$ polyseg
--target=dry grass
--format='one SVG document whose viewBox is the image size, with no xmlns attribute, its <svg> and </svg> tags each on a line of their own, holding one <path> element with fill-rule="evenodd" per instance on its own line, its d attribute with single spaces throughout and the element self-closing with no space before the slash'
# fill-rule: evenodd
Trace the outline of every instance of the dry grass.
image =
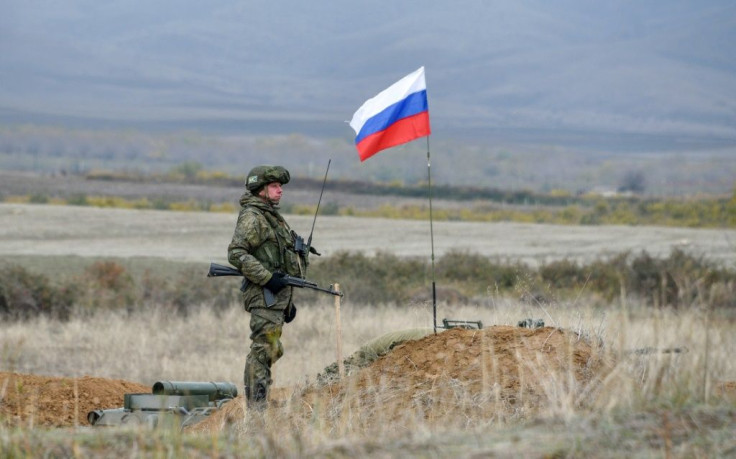
<svg viewBox="0 0 736 459">
<path fill-rule="evenodd" d="M 399 419 L 375 418 L 353 410 L 382 411 L 380 399 L 367 402 L 321 400 L 308 409 L 290 398 L 284 408 L 256 416 L 211 435 L 183 435 L 173 432 L 80 432 L 67 437 L 27 430 L 0 430 L 5 455 L 9 453 L 67 455 L 131 454 L 123 445 L 133 443 L 138 455 L 237 457 L 243 455 L 288 457 L 310 455 L 339 457 L 368 456 L 448 456 L 480 454 L 615 457 L 627 451 L 641 456 L 660 455 L 675 457 L 730 455 L 736 447 L 732 435 L 736 422 L 736 399 L 717 390 L 719 382 L 736 380 L 732 351 L 736 346 L 736 323 L 719 320 L 705 308 L 688 311 L 653 310 L 634 305 L 613 305 L 606 311 L 591 310 L 581 304 L 525 305 L 495 297 L 492 307 L 440 305 L 440 316 L 484 321 L 484 325 L 513 324 L 526 317 L 543 318 L 548 324 L 580 332 L 609 351 L 617 363 L 614 370 L 594 386 L 570 385 L 565 374 L 540 374 L 544 403 L 503 416 L 471 408 L 478 404 L 478 395 L 450 389 L 458 408 L 450 407 L 431 420 L 408 413 Z M 40 318 L 29 322 L 0 325 L 1 370 L 72 376 L 91 375 L 126 379 L 147 384 L 157 380 L 226 380 L 239 384 L 248 342 L 248 315 L 235 305 L 218 317 L 205 309 L 187 318 L 166 316 L 152 306 L 150 315 L 119 315 L 108 313 L 61 323 Z M 334 361 L 336 337 L 332 302 L 301 307 L 296 321 L 285 328 L 286 355 L 274 367 L 276 386 L 306 387 L 326 365 Z M 424 304 L 372 308 L 345 305 L 341 311 L 345 354 L 354 351 L 364 342 L 389 331 L 432 326 L 431 306 Z M 398 388 L 384 387 L 382 400 Z M 529 366 L 529 378 L 538 371 Z M 660 352 L 677 348 L 685 352 Z"/>
<path fill-rule="evenodd" d="M 40 318 L 25 322 L 1 324 L 0 342 L 3 352 L 0 369 L 28 373 L 67 376 L 91 375 L 126 379 L 147 384 L 161 379 L 178 380 L 223 380 L 241 383 L 242 369 L 249 346 L 249 315 L 236 304 L 219 315 L 204 309 L 198 309 L 187 317 L 166 314 L 153 305 L 148 314 L 124 314 L 108 313 L 72 319 L 66 323 Z M 276 385 L 292 385 L 312 379 L 326 366 L 335 361 L 335 319 L 331 296 L 323 304 L 299 306 L 298 319 L 285 327 L 283 341 L 287 353 L 274 368 Z M 341 308 L 344 350 L 346 355 L 356 350 L 362 343 L 389 331 L 432 326 L 431 310 L 425 306 L 407 307 L 384 306 L 373 308 L 346 305 Z M 475 308 L 464 308 L 461 314 L 478 315 Z"/>
<path fill-rule="evenodd" d="M 110 312 L 71 320 L 65 323 L 41 317 L 30 321 L 0 324 L 0 370 L 63 376 L 94 376 L 126 379 L 147 384 L 161 379 L 178 380 L 222 380 L 241 383 L 242 367 L 249 344 L 248 314 L 235 304 L 219 315 L 201 308 L 187 317 L 167 315 L 153 305 L 147 314 L 119 314 Z M 580 306 L 561 304 L 538 306 L 497 298 L 491 307 L 438 305 L 438 316 L 482 321 L 484 325 L 515 325 L 518 320 L 530 317 L 544 319 L 547 325 L 574 330 L 603 341 L 608 349 L 620 355 L 628 354 L 637 349 L 682 349 L 682 353 L 656 354 L 652 360 L 677 359 L 688 367 L 704 367 L 707 353 L 710 379 L 736 380 L 736 365 L 730 360 L 730 350 L 736 349 L 736 325 L 730 320 L 721 320 L 705 309 L 687 311 L 655 310 L 641 307 L 625 308 L 613 306 L 607 311 L 597 311 Z M 285 326 L 283 339 L 287 354 L 273 367 L 277 386 L 289 386 L 311 380 L 335 359 L 336 342 L 334 308 L 331 297 L 321 304 L 305 305 L 299 308 L 297 320 Z M 387 332 L 415 328 L 432 328 L 431 304 L 365 306 L 344 304 L 341 310 L 343 347 L 346 357 L 364 343 Z"/>
</svg>

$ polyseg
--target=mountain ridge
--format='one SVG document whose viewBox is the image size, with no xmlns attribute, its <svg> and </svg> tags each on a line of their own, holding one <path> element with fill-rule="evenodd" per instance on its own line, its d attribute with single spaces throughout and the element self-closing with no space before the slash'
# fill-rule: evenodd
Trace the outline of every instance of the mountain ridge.
<svg viewBox="0 0 736 459">
<path fill-rule="evenodd" d="M 736 7 L 726 1 L 618 2 L 614 5 L 591 5 L 581 0 L 565 0 L 551 4 L 537 0 L 484 2 L 465 0 L 450 3 L 359 1 L 349 6 L 333 1 L 306 4 L 293 0 L 269 4 L 226 0 L 211 6 L 189 1 L 95 3 L 84 0 L 71 0 L 61 5 L 49 0 L 8 6 L 0 25 L 0 77 L 0 108 L 4 122 L 95 123 L 104 120 L 124 126 L 137 123 L 218 131 L 229 125 L 255 125 L 264 133 L 292 130 L 313 135 L 352 136 L 345 122 L 362 102 L 421 65 L 425 65 L 434 136 L 473 136 L 492 140 L 494 131 L 511 130 L 579 132 L 658 136 L 680 136 L 736 145 L 736 64 L 727 50 L 736 39 Z"/>
</svg>

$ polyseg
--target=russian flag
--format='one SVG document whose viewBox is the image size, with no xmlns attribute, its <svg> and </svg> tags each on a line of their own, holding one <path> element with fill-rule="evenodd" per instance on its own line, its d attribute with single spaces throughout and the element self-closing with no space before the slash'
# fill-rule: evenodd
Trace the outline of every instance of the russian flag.
<svg viewBox="0 0 736 459">
<path fill-rule="evenodd" d="M 406 76 L 363 104 L 354 114 L 350 125 L 356 133 L 355 143 L 361 162 L 382 150 L 405 143 L 420 137 L 428 136 L 431 132 L 430 128 L 424 66 Z"/>
</svg>

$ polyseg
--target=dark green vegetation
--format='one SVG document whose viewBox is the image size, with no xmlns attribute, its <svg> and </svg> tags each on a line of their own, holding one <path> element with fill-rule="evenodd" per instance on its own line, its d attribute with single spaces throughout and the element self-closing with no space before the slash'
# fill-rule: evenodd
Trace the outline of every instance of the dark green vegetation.
<svg viewBox="0 0 736 459">
<path fill-rule="evenodd" d="M 229 306 L 235 298 L 236 291 L 231 284 L 212 282 L 193 267 L 182 267 L 176 270 L 167 269 L 165 275 L 155 268 L 153 263 L 139 271 L 128 269 L 119 262 L 110 259 L 82 263 L 76 273 L 63 278 L 53 275 L 39 273 L 37 269 L 25 267 L 19 264 L 7 264 L 0 269 L 0 315 L 11 320 L 25 319 L 40 315 L 66 320 L 73 314 L 82 314 L 113 309 L 131 310 L 144 308 L 153 304 L 161 305 L 175 313 L 185 314 L 192 308 L 203 306 L 221 308 Z"/>
<path fill-rule="evenodd" d="M 631 295 L 654 307 L 667 306 L 678 308 L 701 307 L 705 302 L 712 307 L 731 310 L 736 307 L 736 272 L 716 266 L 703 259 L 674 249 L 666 259 L 655 259 L 645 252 L 637 254 L 623 253 L 611 259 L 600 259 L 584 266 L 566 259 L 533 268 L 521 263 L 503 261 L 463 252 L 450 252 L 437 260 L 436 271 L 439 301 L 447 303 L 472 303 L 489 304 L 493 298 L 510 297 L 534 304 L 563 303 L 584 297 L 607 304 L 625 295 Z M 54 259 L 44 258 L 42 269 L 28 258 L 5 263 L 0 270 L 0 315 L 7 320 L 21 320 L 40 315 L 62 319 L 99 310 L 140 310 L 155 304 L 170 309 L 172 313 L 185 314 L 200 306 L 220 310 L 238 302 L 238 278 L 206 278 L 206 265 L 181 264 L 164 266 L 152 260 L 125 261 L 103 260 L 69 263 L 69 257 Z M 429 262 L 415 258 L 402 258 L 384 252 L 372 257 L 360 253 L 340 252 L 330 257 L 316 260 L 310 268 L 309 279 L 325 287 L 337 280 L 351 305 L 395 303 L 401 306 L 431 301 L 429 290 L 431 275 Z M 325 301 L 318 293 L 303 290 L 298 293 L 300 301 Z M 63 277 L 47 273 L 58 271 L 56 265 L 64 265 L 68 273 Z"/>
</svg>

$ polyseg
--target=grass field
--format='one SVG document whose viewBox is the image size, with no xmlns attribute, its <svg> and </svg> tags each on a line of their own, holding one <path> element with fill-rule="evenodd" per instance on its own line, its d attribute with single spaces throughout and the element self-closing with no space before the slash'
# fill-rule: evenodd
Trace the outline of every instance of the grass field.
<svg viewBox="0 0 736 459">
<path fill-rule="evenodd" d="M 484 325 L 512 325 L 525 318 L 543 318 L 547 325 L 570 330 L 601 347 L 613 360 L 613 370 L 588 385 L 575 385 L 568 374 L 547 374 L 534 358 L 524 363 L 528 378 L 536 376 L 541 403 L 502 416 L 492 410 L 494 385 L 482 393 L 450 392 L 452 404 L 418 395 L 415 399 L 447 407 L 426 418 L 406 415 L 400 422 L 366 416 L 385 408 L 380 400 L 335 401 L 331 411 L 308 410 L 302 402 L 271 410 L 259 419 L 245 418 L 215 433 L 195 435 L 163 430 L 9 427 L 0 422 L 0 457 L 108 457 L 487 457 L 728 457 L 736 454 L 736 396 L 733 391 L 736 369 L 731 353 L 736 349 L 736 324 L 712 311 L 704 295 L 692 309 L 649 308 L 626 297 L 603 308 L 589 307 L 584 294 L 568 303 L 528 304 L 489 292 L 489 301 L 469 305 L 440 304 L 439 316 L 482 321 Z M 186 316 L 173 316 L 153 303 L 147 310 L 130 313 L 108 311 L 60 322 L 45 318 L 0 323 L 0 370 L 59 376 L 93 376 L 125 379 L 145 384 L 161 379 L 241 382 L 248 341 L 248 315 L 235 303 L 218 314 L 201 308 Z M 203 276 L 210 260 L 223 262 L 235 215 L 0 204 L 0 256 L 3 262 L 21 263 L 53 275 L 64 276 L 91 257 L 111 258 L 171 270 L 201 262 Z M 445 223 L 434 225 L 436 250 L 464 249 L 504 259 L 534 262 L 564 258 L 587 259 L 627 250 L 666 255 L 676 246 L 732 266 L 736 265 L 735 231 L 642 227 L 559 227 L 544 225 Z M 323 297 L 317 303 L 301 306 L 296 321 L 286 327 L 283 339 L 286 353 L 273 369 L 277 388 L 308 387 L 335 358 L 337 335 L 332 299 Z M 429 222 L 320 217 L 313 242 L 325 255 L 344 249 L 373 253 L 381 249 L 404 256 L 429 257 Z M 387 304 L 367 308 L 346 298 L 341 312 L 344 355 L 352 353 L 364 343 L 389 331 L 432 327 L 431 303 Z M 301 234 L 309 233 L 310 217 L 293 217 L 288 219 Z M 389 397 L 401 388 L 387 385 L 384 391 Z M 449 380 L 447 390 L 463 387 Z M 493 365 L 493 356 L 480 363 Z M 661 352 L 677 348 L 685 352 Z"/>
<path fill-rule="evenodd" d="M 687 312 L 655 311 L 636 305 L 612 305 L 606 310 L 593 310 L 582 304 L 566 309 L 552 307 L 546 322 L 599 339 L 616 362 L 614 371 L 596 385 L 567 385 L 565 373 L 556 376 L 528 361 L 529 378 L 539 378 L 543 399 L 531 409 L 494 416 L 483 393 L 456 393 L 451 400 L 458 409 L 446 408 L 428 420 L 409 415 L 398 421 L 361 421 L 362 415 L 382 410 L 382 401 L 336 406 L 335 410 L 304 417 L 304 406 L 295 398 L 284 407 L 271 409 L 256 423 L 249 417 L 217 432 L 201 434 L 123 429 L 100 430 L 0 427 L 3 456 L 44 456 L 107 457 L 114 455 L 154 457 L 293 457 L 310 456 L 351 457 L 443 457 L 485 455 L 511 457 L 728 457 L 735 451 L 736 395 L 732 390 L 736 372 L 730 351 L 736 347 L 734 323 L 710 320 L 706 309 Z M 150 314 L 119 315 L 108 313 L 62 323 L 40 319 L 22 323 L 0 325 L 3 354 L 0 370 L 73 376 L 96 375 L 150 384 L 156 380 L 224 380 L 239 383 L 247 345 L 247 315 L 236 305 L 219 316 L 205 309 L 186 318 L 169 316 L 153 308 Z M 302 307 L 296 321 L 286 327 L 284 335 L 285 356 L 274 366 L 275 385 L 291 393 L 295 388 L 308 387 L 335 357 L 335 321 L 330 302 Z M 346 355 L 363 343 L 388 331 L 431 326 L 429 308 L 408 309 L 387 305 L 376 308 L 342 308 L 342 333 Z M 485 325 L 512 324 L 525 315 L 543 316 L 544 312 L 508 300 L 496 302 L 496 308 L 459 307 L 452 310 L 457 317 L 482 320 Z M 674 349 L 685 349 L 685 353 L 635 353 L 637 349 Z M 384 382 L 383 394 L 409 390 Z M 724 382 L 732 384 L 730 392 L 723 392 Z"/>
</svg>

